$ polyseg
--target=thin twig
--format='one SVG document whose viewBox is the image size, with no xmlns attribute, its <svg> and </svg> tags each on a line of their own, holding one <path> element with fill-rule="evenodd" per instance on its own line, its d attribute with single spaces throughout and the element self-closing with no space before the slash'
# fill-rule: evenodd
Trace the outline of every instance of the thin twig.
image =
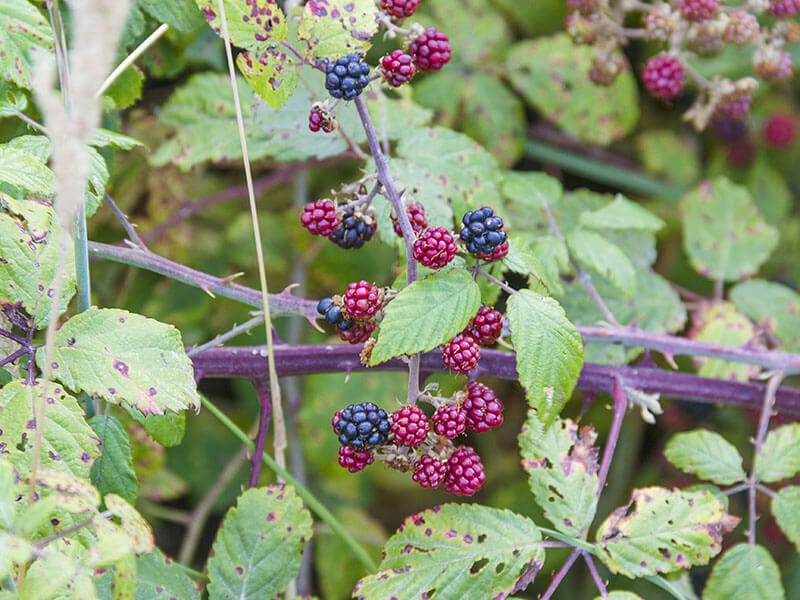
<svg viewBox="0 0 800 600">
<path fill-rule="evenodd" d="M 498 286 L 510 295 L 517 293 L 517 290 L 509 286 L 509 285 L 495 277 L 486 271 L 482 267 L 478 266 L 476 268 L 476 272 Z"/>
<path fill-rule="evenodd" d="M 139 235 L 134 226 L 109 194 L 105 192 L 104 197 L 105 201 L 111 209 L 118 221 L 125 231 L 130 241 L 134 243 L 137 247 L 143 251 L 149 251 L 145 243 Z"/>
<path fill-rule="evenodd" d="M 602 458 L 598 474 L 598 486 L 596 494 L 600 496 L 605 485 L 617 443 L 618 442 L 623 420 L 627 409 L 628 402 L 623 383 L 621 377 L 616 377 L 613 386 L 611 394 L 613 401 L 613 416 Z"/>
<path fill-rule="evenodd" d="M 586 563 L 593 580 L 602 598 L 604 599 L 608 597 L 607 587 L 600 576 L 592 557 L 588 552 L 582 550 L 581 555 Z"/>
<path fill-rule="evenodd" d="M 576 548 L 571 554 L 560 570 L 556 573 L 547 589 L 540 598 L 540 600 L 549 600 L 555 592 L 563 579 L 574 563 L 582 553 L 581 549 Z"/>
<path fill-rule="evenodd" d="M 248 332 L 255 327 L 261 324 L 264 320 L 263 315 L 260 314 L 241 324 L 235 326 L 228 331 L 215 337 L 211 340 L 193 348 L 187 351 L 187 355 L 191 358 L 211 348 L 213 348 L 225 343 L 227 341 Z"/>
<path fill-rule="evenodd" d="M 100 97 L 119 76 L 121 73 L 131 65 L 170 28 L 166 23 L 165 23 L 160 25 L 157 29 L 140 44 L 115 68 L 103 82 L 96 93 L 96 97 Z"/>
</svg>

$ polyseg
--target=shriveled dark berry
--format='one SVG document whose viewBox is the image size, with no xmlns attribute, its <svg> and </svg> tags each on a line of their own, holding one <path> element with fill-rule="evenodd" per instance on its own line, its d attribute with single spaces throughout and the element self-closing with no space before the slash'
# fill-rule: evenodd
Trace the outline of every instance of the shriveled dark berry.
<svg viewBox="0 0 800 600">
<path fill-rule="evenodd" d="M 374 403 L 368 402 L 350 405 L 339 411 L 339 419 L 335 425 L 335 430 L 342 445 L 349 446 L 356 450 L 363 450 L 386 442 L 391 428 L 391 421 L 386 411 L 377 407 Z"/>
</svg>

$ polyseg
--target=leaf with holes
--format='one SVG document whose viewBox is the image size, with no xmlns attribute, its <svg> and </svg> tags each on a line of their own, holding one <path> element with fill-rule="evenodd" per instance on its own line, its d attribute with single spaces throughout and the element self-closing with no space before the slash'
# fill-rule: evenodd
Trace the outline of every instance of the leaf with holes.
<svg viewBox="0 0 800 600">
<path fill-rule="evenodd" d="M 533 521 L 512 512 L 478 505 L 446 504 L 408 517 L 384 547 L 384 558 L 377 573 L 363 578 L 354 589 L 353 597 L 362 600 L 396 598 L 430 598 L 438 600 L 461 600 L 465 598 L 502 598 L 526 587 L 537 575 L 544 561 L 544 549 L 541 544 L 541 534 Z"/>
<path fill-rule="evenodd" d="M 754 279 L 740 283 L 733 287 L 730 293 L 730 297 L 737 309 L 755 321 L 767 331 L 777 337 L 783 345 L 783 349 L 789 352 L 800 352 L 800 295 L 790 288 L 781 284 L 763 280 Z"/>
<path fill-rule="evenodd" d="M 536 409 L 545 426 L 549 426 L 560 412 L 574 390 L 583 362 L 583 342 L 575 326 L 567 319 L 563 309 L 556 300 L 523 289 L 509 297 L 507 312 L 516 359 L 516 366 L 520 383 L 524 387 L 531 407 Z"/>
<path fill-rule="evenodd" d="M 754 463 L 755 473 L 761 482 L 771 483 L 792 477 L 800 471 L 800 422 L 787 425 L 782 425 L 769 432 L 766 437 L 759 453 L 756 454 Z"/>
<path fill-rule="evenodd" d="M 270 107 L 277 109 L 282 107 L 297 87 L 298 82 L 297 61 L 295 57 L 283 49 L 273 48 L 267 48 L 262 54 L 246 51 L 238 55 L 236 61 L 237 66 L 247 82 Z"/>
<path fill-rule="evenodd" d="M 798 551 L 800 551 L 800 486 L 787 486 L 779 490 L 778 494 L 772 500 L 771 509 L 777 523 L 786 536 L 795 546 Z"/>
<path fill-rule="evenodd" d="M 26 0 L 0 0 L 0 79 L 10 81 L 19 87 L 29 89 L 31 85 L 30 73 L 31 65 L 31 51 L 37 48 L 53 51 L 52 32 L 47 20 L 35 6 Z"/>
<path fill-rule="evenodd" d="M 737 482 L 744 481 L 746 475 L 742 467 L 743 459 L 735 447 L 718 433 L 705 430 L 697 430 L 675 434 L 669 441 L 664 451 L 665 457 L 675 466 L 685 472 L 694 474 L 701 478 L 722 485 L 730 485 Z"/>
<path fill-rule="evenodd" d="M 373 0 L 310 0 L 304 7 L 298 31 L 298 38 L 307 42 L 309 52 L 313 57 L 335 59 L 350 53 L 366 54 L 371 46 L 371 39 L 377 31 L 379 14 Z"/>
<path fill-rule="evenodd" d="M 561 532 L 569 536 L 580 537 L 584 535 L 594 518 L 597 506 L 598 474 L 599 466 L 597 461 L 599 450 L 594 444 L 598 434 L 589 426 L 580 427 L 571 419 L 557 420 L 546 430 L 534 411 L 530 411 L 519 437 L 523 467 L 529 475 L 529 485 L 538 504 L 543 508 L 545 517 Z"/>
<path fill-rule="evenodd" d="M 741 543 L 728 549 L 722 557 L 715 565 L 707 581 L 703 594 L 703 600 L 760 599 L 783 600 L 785 596 L 778 565 L 765 547 L 755 544 Z"/>
<path fill-rule="evenodd" d="M 721 302 L 712 306 L 703 312 L 697 311 L 695 315 L 695 325 L 689 337 L 698 341 L 727 346 L 740 346 L 751 345 L 757 347 L 757 333 L 752 323 L 747 317 L 736 311 L 735 306 L 728 302 Z M 731 362 L 718 359 L 696 358 L 695 362 L 699 365 L 698 374 L 704 377 L 744 381 L 756 376 L 760 370 L 758 366 Z"/>
<path fill-rule="evenodd" d="M 92 463 L 100 454 L 98 438 L 85 421 L 83 411 L 74 398 L 66 393 L 61 386 L 51 383 L 45 395 L 45 415 L 41 451 L 41 464 L 52 469 L 62 471 L 80 478 L 88 479 Z M 43 387 L 40 381 L 32 387 L 19 380 L 0 388 L 0 455 L 6 454 L 12 463 L 22 471 L 29 469 L 32 462 L 36 426 L 34 406 L 38 406 L 39 396 L 43 394 Z"/>
<path fill-rule="evenodd" d="M 767 224 L 759 213 L 746 188 L 736 185 L 721 177 L 702 184 L 683 198 L 681 204 L 684 220 L 684 247 L 694 268 L 701 274 L 711 279 L 729 281 L 734 281 L 756 273 L 762 264 L 768 259 L 778 242 L 778 233 L 775 228 Z"/>
<path fill-rule="evenodd" d="M 208 562 L 209 584 L 208 588 L 210 600 L 233 598 L 271 598 L 282 592 L 298 572 L 302 556 L 302 550 L 311 537 L 311 517 L 291 486 L 281 485 L 273 485 L 261 488 L 250 488 L 239 497 L 236 507 L 231 508 L 226 515 L 212 548 L 213 555 Z"/>
<path fill-rule="evenodd" d="M 146 414 L 161 414 L 166 410 L 199 409 L 200 404 L 191 363 L 185 352 L 180 333 L 175 327 L 121 309 L 101 309 L 93 307 L 70 318 L 56 334 L 51 367 L 52 376 L 70 389 L 101 397 L 114 404 L 125 402 Z M 37 362 L 41 368 L 45 355 L 43 347 L 36 353 Z"/>
<path fill-rule="evenodd" d="M 615 510 L 600 526 L 596 534 L 599 557 L 611 571 L 633 578 L 669 573 L 697 565 L 707 564 L 710 559 L 721 551 L 723 534 L 732 530 L 740 519 L 725 512 L 723 503 L 705 489 L 693 492 L 654 487 L 633 490 L 629 504 Z"/>
<path fill-rule="evenodd" d="M 374 365 L 404 354 L 409 355 L 430 350 L 452 339 L 465 328 L 480 306 L 480 289 L 467 271 L 460 269 L 453 269 L 435 273 L 413 283 L 400 291 L 394 300 L 387 305 L 376 344 L 371 353 L 370 364 Z"/>
<path fill-rule="evenodd" d="M 102 494 L 115 493 L 119 495 L 131 504 L 135 504 L 138 494 L 138 482 L 133 463 L 130 440 L 126 431 L 118 419 L 111 415 L 96 415 L 89 420 L 89 425 L 95 432 L 100 441 L 101 456 L 92 464 L 91 475 L 92 482 Z"/>
<path fill-rule="evenodd" d="M 268 43 L 285 40 L 288 34 L 288 24 L 283 12 L 275 0 L 223 0 L 228 33 L 232 44 L 238 47 L 262 53 L 266 48 Z M 221 20 L 218 14 L 218 0 L 196 0 L 197 5 L 216 34 L 221 36 Z"/>
</svg>

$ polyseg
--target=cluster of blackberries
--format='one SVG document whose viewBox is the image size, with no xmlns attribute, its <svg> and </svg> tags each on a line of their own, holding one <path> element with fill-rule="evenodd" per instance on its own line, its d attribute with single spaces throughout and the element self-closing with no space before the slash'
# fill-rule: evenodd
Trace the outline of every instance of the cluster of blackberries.
<svg viewBox="0 0 800 600">
<path fill-rule="evenodd" d="M 371 216 L 351 206 L 339 207 L 331 200 L 324 199 L 309 203 L 305 207 L 300 219 L 303 226 L 312 234 L 326 237 L 332 242 L 345 249 L 355 249 L 361 247 L 374 236 L 376 228 L 375 223 Z"/>
<path fill-rule="evenodd" d="M 341 296 L 327 297 L 320 300 L 317 306 L 317 312 L 324 317 L 327 322 L 335 326 L 341 339 L 352 344 L 363 343 L 369 338 L 376 326 L 375 318 L 379 316 L 379 312 L 383 305 L 384 291 L 364 280 L 350 283 L 345 293 Z"/>
<path fill-rule="evenodd" d="M 506 241 L 507 237 L 503 229 L 504 224 L 502 218 L 495 215 L 493 209 L 489 207 L 483 207 L 475 211 L 469 211 L 463 216 L 462 221 L 463 226 L 459 234 L 468 251 L 473 254 L 490 255 Z"/>
<path fill-rule="evenodd" d="M 363 54 L 351 53 L 332 61 L 328 61 L 325 66 L 326 70 L 325 87 L 334 98 L 346 100 L 351 100 L 358 96 L 369 83 L 370 66 L 363 59 Z"/>
</svg>

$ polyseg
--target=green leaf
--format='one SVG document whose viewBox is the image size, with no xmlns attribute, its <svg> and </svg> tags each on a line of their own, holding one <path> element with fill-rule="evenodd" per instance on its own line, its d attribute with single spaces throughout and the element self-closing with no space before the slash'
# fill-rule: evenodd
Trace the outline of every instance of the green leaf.
<svg viewBox="0 0 800 600">
<path fill-rule="evenodd" d="M 311 536 L 311 517 L 291 486 L 276 485 L 262 488 L 252 488 L 244 492 L 239 498 L 236 506 L 227 512 L 212 549 L 213 555 L 207 564 L 210 581 L 208 588 L 210 600 L 234 598 L 271 598 L 284 590 L 288 584 L 296 575 L 300 565 L 303 548 Z"/>
<path fill-rule="evenodd" d="M 777 230 L 764 221 L 754 204 L 748 191 L 724 178 L 718 178 L 710 182 L 705 182 L 684 197 L 681 202 L 684 219 L 684 247 L 695 270 L 706 277 L 717 280 L 733 281 L 755 274 L 776 247 L 778 240 Z"/>
<path fill-rule="evenodd" d="M 49 318 L 61 244 L 62 233 L 51 206 L 35 201 L 19 201 L 0 195 L 0 300 L 12 303 L 19 303 L 33 317 L 33 325 L 37 328 L 42 328 Z M 73 252 L 69 251 L 64 257 L 63 285 L 58 313 L 63 313 L 75 292 L 75 273 Z"/>
<path fill-rule="evenodd" d="M 768 223 L 780 229 L 791 216 L 791 212 L 794 205 L 794 197 L 783 172 L 773 165 L 771 160 L 766 153 L 756 155 L 755 161 L 748 170 L 745 183 L 759 211 Z"/>
<path fill-rule="evenodd" d="M 769 432 L 765 439 L 760 452 L 756 454 L 754 464 L 755 472 L 760 482 L 771 483 L 792 477 L 800 471 L 800 423 L 794 423 L 780 426 Z"/>
<path fill-rule="evenodd" d="M 115 493 L 131 504 L 135 504 L 138 494 L 138 481 L 134 470 L 130 440 L 126 431 L 118 419 L 110 415 L 103 416 L 97 414 L 89 420 L 89 424 L 100 440 L 102 455 L 92 464 L 91 479 L 94 486 L 104 495 L 108 493 Z"/>
<path fill-rule="evenodd" d="M 129 415 L 137 422 L 142 425 L 151 438 L 163 446 L 168 447 L 173 447 L 179 445 L 182 441 L 185 433 L 186 421 L 185 413 L 167 410 L 163 415 L 150 414 L 144 415 L 139 411 L 127 405 L 123 405 Z"/>
<path fill-rule="evenodd" d="M 202 20 L 196 6 L 191 1 L 183 0 L 164 2 L 161 0 L 135 0 L 136 7 L 143 10 L 155 19 L 160 22 L 168 24 L 173 29 L 185 32 L 195 29 L 202 24 Z M 226 11 L 229 10 L 226 2 Z"/>
<path fill-rule="evenodd" d="M 733 304 L 726 302 L 721 302 L 714 305 L 699 316 L 696 323 L 697 331 L 692 336 L 694 340 L 729 346 L 744 346 L 757 338 L 757 332 L 749 319 L 736 311 Z M 758 373 L 759 366 L 730 362 L 717 359 L 699 359 L 695 361 L 700 364 L 698 374 L 705 377 L 734 380 L 746 381 Z"/>
<path fill-rule="evenodd" d="M 308 3 L 304 6 L 298 32 L 298 39 L 307 41 L 308 51 L 313 57 L 335 59 L 350 53 L 366 54 L 371 46 L 371 40 L 378 28 L 378 11 L 373 0 L 316 0 Z"/>
<path fill-rule="evenodd" d="M 730 290 L 730 298 L 735 304 L 737 309 L 755 321 L 768 332 L 780 339 L 785 350 L 789 352 L 800 352 L 800 295 L 790 288 L 780 284 L 763 280 L 754 279 L 737 284 Z"/>
<path fill-rule="evenodd" d="M 529 484 L 538 504 L 543 508 L 545 517 L 561 532 L 569 536 L 583 537 L 594 519 L 598 497 L 598 448 L 593 446 L 598 434 L 590 427 L 579 428 L 571 419 L 557 420 L 547 430 L 534 411 L 530 411 L 519 437 L 523 468 L 529 473 Z"/>
<path fill-rule="evenodd" d="M 157 548 L 152 552 L 144 554 L 135 558 L 133 573 L 134 592 L 136 600 L 192 600 L 202 598 L 199 589 L 185 573 L 185 571 Z M 114 592 L 119 581 L 118 576 L 119 564 L 115 564 L 112 580 L 112 573 L 107 572 L 94 580 L 100 600 L 112 600 L 112 581 L 114 586 Z"/>
<path fill-rule="evenodd" d="M 14 565 L 21 565 L 27 563 L 31 558 L 33 553 L 33 549 L 28 541 L 4 531 L 0 530 L 0 580 L 5 580 L 6 577 L 12 573 L 12 569 L 16 570 Z M 17 600 L 19 596 L 3 596 L 0 590 L 0 599 L 5 600 Z"/>
<path fill-rule="evenodd" d="M 621 73 L 614 83 L 607 87 L 596 86 L 587 76 L 595 53 L 589 46 L 576 46 L 566 33 L 519 42 L 511 48 L 506 61 L 510 82 L 524 97 L 529 104 L 564 131 L 586 142 L 605 146 L 623 137 L 632 130 L 639 118 L 638 102 L 635 79 L 629 70 Z"/>
<path fill-rule="evenodd" d="M 800 486 L 787 486 L 778 491 L 777 495 L 772 500 L 771 509 L 778 525 L 785 535 L 795 546 L 798 551 L 800 551 Z"/>
<path fill-rule="evenodd" d="M 132 549 L 138 554 L 151 552 L 155 549 L 153 531 L 147 522 L 136 510 L 136 509 L 119 496 L 113 493 L 105 494 L 104 501 L 109 512 L 120 520 L 120 526 L 133 543 Z"/>
<path fill-rule="evenodd" d="M 22 88 L 31 89 L 30 68 L 30 51 L 36 48 L 43 48 L 49 51 L 53 50 L 51 29 L 47 20 L 35 6 L 26 0 L 0 0 L 0 79 L 7 80 Z M 5 161 L 0 157 L 0 165 Z"/>
<path fill-rule="evenodd" d="M 562 183 L 557 179 L 543 172 L 523 171 L 504 171 L 501 189 L 503 194 L 510 202 L 512 206 L 519 205 L 518 212 L 531 211 L 540 212 L 544 206 L 555 206 L 563 195 Z"/>
<path fill-rule="evenodd" d="M 405 287 L 386 307 L 377 342 L 371 354 L 370 364 L 374 365 L 404 354 L 409 355 L 430 350 L 450 340 L 462 331 L 476 313 L 480 305 L 480 289 L 467 271 L 460 269 L 451 269 L 443 272 L 434 273 Z"/>
<path fill-rule="evenodd" d="M 110 85 L 103 95 L 104 101 L 109 103 L 114 108 L 121 110 L 132 106 L 141 98 L 143 85 L 145 77 L 141 68 L 134 64 L 124 70 Z"/>
<path fill-rule="evenodd" d="M 516 359 L 516 365 L 520 383 L 525 389 L 529 404 L 538 411 L 539 417 L 547 427 L 554 420 L 572 394 L 583 364 L 583 343 L 577 329 L 567 318 L 562 308 L 556 300 L 542 296 L 529 290 L 521 290 L 508 299 L 508 316 Z"/>
<path fill-rule="evenodd" d="M 408 517 L 398 531 L 387 541 L 379 572 L 361 579 L 353 593 L 353 597 L 362 600 L 384 600 L 390 597 L 402 599 L 432 597 L 440 600 L 474 598 L 502 598 L 531 582 L 544 563 L 544 549 L 541 545 L 541 535 L 535 524 L 526 518 L 509 511 L 469 504 L 447 504 Z"/>
<path fill-rule="evenodd" d="M 9 82 L 0 78 L 0 118 L 16 116 L 27 108 L 28 104 L 28 99 L 25 93 Z"/>
<path fill-rule="evenodd" d="M 665 456 L 673 465 L 687 473 L 692 473 L 703 479 L 722 485 L 730 485 L 745 479 L 746 475 L 742 467 L 742 457 L 734 446 L 718 433 L 701 429 L 695 431 L 679 433 L 673 436 L 669 441 L 664 452 Z"/>
<path fill-rule="evenodd" d="M 71 389 L 100 397 L 114 404 L 126 402 L 146 414 L 161 414 L 166 410 L 199 409 L 200 401 L 196 388 L 191 362 L 186 355 L 179 331 L 174 327 L 143 316 L 118 309 L 100 309 L 93 307 L 70 318 L 56 333 L 53 355 L 52 376 Z M 45 354 L 41 348 L 36 357 L 40 366 Z"/>
<path fill-rule="evenodd" d="M 0 145 L 0 181 L 20 188 L 33 195 L 48 197 L 54 193 L 55 179 L 53 172 L 46 166 L 45 161 L 26 151 L 8 144 Z"/>
<path fill-rule="evenodd" d="M 236 63 L 248 83 L 272 108 L 279 109 L 284 105 L 296 88 L 299 80 L 297 70 L 297 59 L 285 50 L 277 48 L 269 48 L 259 55 L 245 51 L 237 56 Z"/>
<path fill-rule="evenodd" d="M 727 550 L 714 567 L 703 591 L 703 600 L 747 600 L 759 598 L 774 600 L 783 600 L 785 595 L 778 566 L 768 551 L 762 545 L 741 543 Z"/>
<path fill-rule="evenodd" d="M 721 551 L 722 535 L 734 527 L 740 520 L 727 514 L 722 503 L 706 490 L 692 492 L 653 487 L 633 490 L 629 504 L 615 510 L 600 526 L 596 534 L 599 556 L 611 571 L 632 578 L 668 573 L 707 563 L 711 558 Z"/>
<path fill-rule="evenodd" d="M 645 170 L 656 175 L 661 176 L 676 183 L 688 186 L 697 182 L 700 175 L 700 164 L 694 139 L 677 134 L 674 130 L 666 129 L 650 129 L 639 135 L 636 140 L 637 149 Z"/>
<path fill-rule="evenodd" d="M 652 231 L 657 231 L 665 225 L 663 221 L 636 203 L 629 200 L 621 194 L 617 194 L 613 201 L 601 208 L 593 211 L 582 212 L 579 217 L 579 224 L 595 229 L 628 229 Z"/>
<path fill-rule="evenodd" d="M 17 507 L 16 500 L 17 499 L 15 478 L 12 463 L 6 460 L 0 460 L 0 529 L 11 530 L 13 525 Z M 2 579 L 3 574 L 0 574 L 0 579 Z"/>
<path fill-rule="evenodd" d="M 260 53 L 264 51 L 268 43 L 285 40 L 288 34 L 288 24 L 283 12 L 275 0 L 223 0 L 223 4 L 227 23 L 227 28 L 231 43 L 235 46 Z M 196 0 L 197 5 L 205 16 L 206 20 L 216 34 L 221 36 L 221 23 L 217 0 Z"/>
<path fill-rule="evenodd" d="M 575 229 L 567 235 L 566 239 L 570 252 L 578 263 L 585 267 L 593 269 L 605 277 L 621 291 L 629 297 L 635 296 L 636 290 L 636 271 L 630 259 L 614 244 L 608 241 L 600 234 L 581 229 Z"/>
<path fill-rule="evenodd" d="M 144 147 L 144 143 L 132 137 L 116 132 L 101 128 L 95 131 L 89 144 L 96 147 L 112 147 L 124 150 L 130 150 L 137 147 Z"/>
<path fill-rule="evenodd" d="M 100 455 L 98 438 L 87 424 L 82 410 L 75 399 L 66 393 L 61 386 L 50 384 L 46 396 L 45 419 L 42 436 L 41 457 L 42 465 L 88 480 L 92 461 Z M 0 389 L 0 444 L 8 455 L 12 463 L 19 468 L 31 466 L 36 425 L 34 406 L 38 406 L 43 390 L 41 382 L 32 387 L 20 381 L 15 381 Z"/>
</svg>

